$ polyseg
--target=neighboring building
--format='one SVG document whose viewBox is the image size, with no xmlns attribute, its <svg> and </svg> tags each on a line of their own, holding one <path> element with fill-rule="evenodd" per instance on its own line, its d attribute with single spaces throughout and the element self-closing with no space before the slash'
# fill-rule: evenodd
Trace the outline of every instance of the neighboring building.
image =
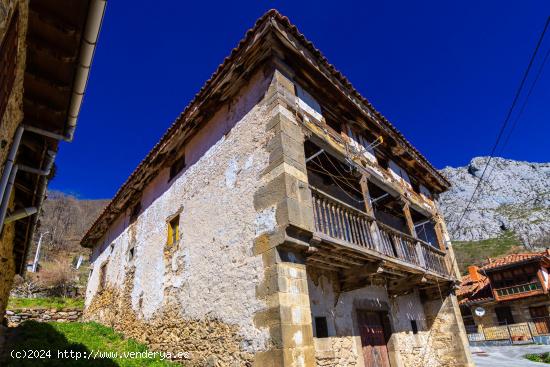
<svg viewBox="0 0 550 367">
<path fill-rule="evenodd" d="M 26 265 L 26 255 L 37 224 L 37 213 L 40 209 L 57 150 L 59 141 L 70 141 L 73 135 L 106 2 L 99 0 L 68 0 L 60 1 L 38 0 L 0 0 L 0 208 L 0 323 L 3 317 L 14 275 L 24 273 Z"/>
<path fill-rule="evenodd" d="M 86 317 L 112 326 L 158 350 L 190 353 L 187 365 L 256 366 L 473 366 L 454 290 L 459 276 L 444 223 L 433 200 L 450 186 L 443 176 L 356 90 L 286 18 L 272 10 L 259 19 L 125 183 L 82 240 L 82 246 L 93 248 L 92 264 L 86 297 Z"/>
<path fill-rule="evenodd" d="M 550 334 L 550 319 L 549 310 L 550 304 L 548 270 L 550 266 L 550 250 L 537 253 L 527 253 L 511 254 L 500 258 L 490 259 L 482 266 L 469 266 L 467 275 L 462 278 L 461 287 L 457 292 L 464 323 L 469 332 L 476 333 L 491 327 L 524 323 L 532 323 L 531 334 Z M 480 316 L 474 311 L 480 307 Z M 527 335 L 529 330 L 525 329 Z"/>
</svg>

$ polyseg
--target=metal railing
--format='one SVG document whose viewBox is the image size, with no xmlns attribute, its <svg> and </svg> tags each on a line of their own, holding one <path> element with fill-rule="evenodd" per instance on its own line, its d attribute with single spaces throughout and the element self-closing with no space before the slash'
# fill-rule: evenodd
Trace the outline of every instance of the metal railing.
<svg viewBox="0 0 550 367">
<path fill-rule="evenodd" d="M 444 252 L 421 240 L 397 230 L 377 220 L 365 212 L 354 207 L 314 187 L 310 187 L 312 192 L 314 219 L 316 231 L 333 238 L 361 247 L 376 251 L 380 253 L 432 271 L 444 275 L 449 274 Z"/>
</svg>

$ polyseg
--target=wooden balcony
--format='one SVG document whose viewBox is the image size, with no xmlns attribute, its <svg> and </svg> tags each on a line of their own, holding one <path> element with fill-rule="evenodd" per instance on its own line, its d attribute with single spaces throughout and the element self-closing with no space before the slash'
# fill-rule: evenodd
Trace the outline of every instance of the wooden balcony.
<svg viewBox="0 0 550 367">
<path fill-rule="evenodd" d="M 451 279 L 444 252 L 421 240 L 392 228 L 370 216 L 366 213 L 311 186 L 312 191 L 315 228 L 315 236 L 319 244 L 320 251 L 309 258 L 311 262 L 322 267 L 330 266 L 342 269 L 347 269 L 360 266 L 363 260 L 383 262 L 385 266 L 405 273 L 422 274 L 428 274 L 447 279 Z"/>
<path fill-rule="evenodd" d="M 544 291 L 540 281 L 537 280 L 532 282 L 493 289 L 494 296 L 496 300 L 507 300 L 521 298 L 544 293 Z"/>
</svg>

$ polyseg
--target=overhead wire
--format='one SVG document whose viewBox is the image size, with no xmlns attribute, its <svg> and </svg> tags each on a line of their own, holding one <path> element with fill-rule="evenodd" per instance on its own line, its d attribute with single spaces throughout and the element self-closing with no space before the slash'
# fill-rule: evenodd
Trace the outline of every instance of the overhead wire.
<svg viewBox="0 0 550 367">
<path fill-rule="evenodd" d="M 347 196 L 351 199 L 359 203 L 364 203 L 364 200 L 359 200 L 348 193 L 348 191 L 341 186 L 339 185 L 337 181 L 339 181 L 350 189 L 356 192 L 361 195 L 363 193 L 356 189 L 348 183 L 340 181 L 339 177 L 331 173 L 325 168 L 321 165 L 313 160 L 311 162 L 315 163 L 322 170 L 317 170 L 313 169 L 310 167 L 309 169 L 326 175 L 330 177 L 332 180 L 344 193 Z"/>
<path fill-rule="evenodd" d="M 497 156 L 502 155 L 503 152 L 507 144 L 524 112 L 529 100 L 536 85 L 539 80 L 550 54 L 550 47 L 549 47 L 540 65 L 536 75 L 533 81 L 525 98 L 518 114 L 514 120 L 508 133 L 506 137 L 497 154 Z M 487 177 L 491 177 L 496 165 L 494 163 L 493 165 L 487 176 Z M 485 188 L 491 186 L 490 185 L 484 185 Z M 494 182 L 494 177 L 491 182 Z"/>
<path fill-rule="evenodd" d="M 359 194 L 363 194 L 358 190 L 348 181 L 342 176 L 336 175 L 327 170 L 326 168 L 319 164 L 315 162 L 312 162 L 320 169 L 315 169 L 311 167 L 308 168 L 311 170 L 320 173 L 324 174 L 334 179 L 340 180 L 339 181 L 350 189 L 358 193 Z"/>
<path fill-rule="evenodd" d="M 513 111 L 520 96 L 528 76 L 541 45 L 547 30 L 550 23 L 550 15 L 546 21 L 544 28 L 539 38 L 526 70 L 524 71 L 522 79 L 517 89 L 513 100 L 500 129 L 495 142 L 492 148 L 487 162 L 467 204 L 462 213 L 456 227 L 453 232 L 453 237 L 458 231 L 462 222 L 472 203 L 478 191 L 492 159 L 500 142 L 508 124 Z"/>
</svg>

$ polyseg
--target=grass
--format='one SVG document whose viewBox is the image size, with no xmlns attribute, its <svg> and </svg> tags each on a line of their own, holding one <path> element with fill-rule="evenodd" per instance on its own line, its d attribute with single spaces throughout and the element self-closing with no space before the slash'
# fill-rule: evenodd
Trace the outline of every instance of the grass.
<svg viewBox="0 0 550 367">
<path fill-rule="evenodd" d="M 508 231 L 498 237 L 479 241 L 453 241 L 453 247 L 455 254 L 461 273 L 465 273 L 469 265 L 480 265 L 489 257 L 496 257 L 508 254 L 520 250 L 520 242 L 514 232 Z"/>
<path fill-rule="evenodd" d="M 534 362 L 545 363 L 550 364 L 550 352 L 545 352 L 547 353 L 537 354 L 529 354 L 524 357 Z"/>
<path fill-rule="evenodd" d="M 7 309 L 11 310 L 15 310 L 24 308 L 39 309 L 37 308 L 51 309 L 55 309 L 59 310 L 65 308 L 82 309 L 84 305 L 84 299 L 66 298 L 59 297 L 37 298 L 16 298 L 14 297 L 9 299 Z"/>
<path fill-rule="evenodd" d="M 147 352 L 147 347 L 131 339 L 126 339 L 120 334 L 108 327 L 92 322 L 82 323 L 78 322 L 72 323 L 41 323 L 33 321 L 28 321 L 14 329 L 10 329 L 5 350 L 8 354 L 4 356 L 4 360 L 0 359 L 0 365 L 8 367 L 23 366 L 66 366 L 71 367 L 90 366 L 113 367 L 117 366 L 128 367 L 160 367 L 177 366 L 176 363 L 164 360 L 159 355 L 154 358 L 147 358 L 139 353 Z M 40 358 L 13 358 L 9 355 L 11 350 L 22 353 L 30 350 L 41 351 Z M 117 352 L 120 357 L 98 358 L 89 357 L 98 351 L 105 352 Z M 123 358 L 122 353 L 139 352 L 133 357 Z M 59 358 L 59 351 L 66 354 L 68 358 Z M 71 351 L 73 357 L 69 358 Z M 46 352 L 49 352 L 49 358 Z"/>
</svg>

